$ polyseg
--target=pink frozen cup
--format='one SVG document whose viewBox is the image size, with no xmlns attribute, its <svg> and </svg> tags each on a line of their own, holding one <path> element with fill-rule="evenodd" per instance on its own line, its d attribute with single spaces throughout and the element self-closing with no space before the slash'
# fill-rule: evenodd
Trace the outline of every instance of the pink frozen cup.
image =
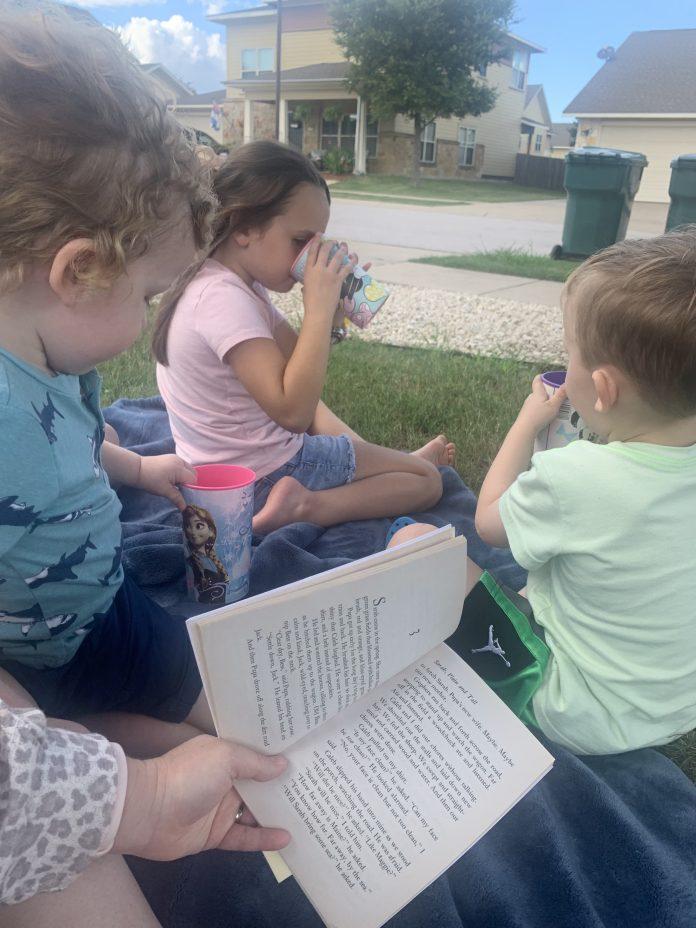
<svg viewBox="0 0 696 928">
<path fill-rule="evenodd" d="M 234 602 L 245 597 L 248 593 L 254 494 L 256 475 L 251 469 L 235 465 L 209 464 L 196 467 L 197 483 L 182 485 L 181 490 L 187 505 L 183 513 L 183 527 L 187 586 L 190 600 L 217 606 Z"/>
<path fill-rule="evenodd" d="M 389 297 L 389 291 L 381 284 L 374 280 L 370 274 L 358 265 L 350 276 L 345 279 L 341 292 L 341 298 L 342 306 L 345 316 L 359 328 L 365 328 L 370 322 Z M 307 254 L 311 243 L 311 239 L 300 253 L 291 268 L 291 276 L 299 282 L 303 282 L 307 259 Z M 334 255 L 339 246 L 335 243 L 329 255 Z M 343 264 L 347 263 L 349 259 L 346 255 Z"/>
</svg>

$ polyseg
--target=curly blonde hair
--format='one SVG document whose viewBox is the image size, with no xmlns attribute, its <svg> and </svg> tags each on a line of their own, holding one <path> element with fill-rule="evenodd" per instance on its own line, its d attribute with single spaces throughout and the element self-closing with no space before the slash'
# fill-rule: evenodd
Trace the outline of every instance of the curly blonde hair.
<svg viewBox="0 0 696 928">
<path fill-rule="evenodd" d="M 144 255 L 157 237 L 168 231 L 188 210 L 197 246 L 203 248 L 209 239 L 209 218 L 214 199 L 210 189 L 210 173 L 202 165 L 156 89 L 114 33 L 96 24 L 74 20 L 57 7 L 47 11 L 45 4 L 12 11 L 3 3 L 0 7 L 0 275 L 0 294 L 20 287 L 30 268 L 50 262 L 59 249 L 73 239 L 88 238 L 94 247 L 80 257 L 72 269 L 77 278 L 92 286 L 106 286 L 123 273 L 127 262 Z"/>
</svg>

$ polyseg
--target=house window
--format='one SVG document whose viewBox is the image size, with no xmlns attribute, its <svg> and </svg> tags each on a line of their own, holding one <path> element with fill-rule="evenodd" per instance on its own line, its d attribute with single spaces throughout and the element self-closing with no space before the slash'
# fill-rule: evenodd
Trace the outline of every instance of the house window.
<svg viewBox="0 0 696 928">
<path fill-rule="evenodd" d="M 466 167 L 474 165 L 475 159 L 476 130 L 471 128 L 459 127 L 458 134 L 459 152 L 458 167 Z"/>
<path fill-rule="evenodd" d="M 420 160 L 424 163 L 435 163 L 436 153 L 436 125 L 434 121 L 427 124 L 424 128 L 421 134 L 421 151 Z"/>
<path fill-rule="evenodd" d="M 274 50 L 271 48 L 261 48 L 259 49 L 244 49 L 242 52 L 242 61 L 241 78 L 247 78 L 256 76 L 261 72 L 274 71 Z"/>
<path fill-rule="evenodd" d="M 366 133 L 366 144 L 367 156 L 373 158 L 377 156 L 378 133 L 379 127 L 378 120 L 372 117 L 368 114 L 367 118 Z"/>
<path fill-rule="evenodd" d="M 542 137 L 539 133 L 535 137 L 535 142 L 534 149 L 536 153 L 540 153 L 542 146 Z"/>
<path fill-rule="evenodd" d="M 336 148 L 348 151 L 353 155 L 355 151 L 355 141 L 357 118 L 355 113 L 342 115 L 339 119 L 330 119 L 322 118 L 322 126 L 320 148 L 327 150 Z"/>
<path fill-rule="evenodd" d="M 529 57 L 527 52 L 520 50 L 514 50 L 512 57 L 512 79 L 511 86 L 516 89 L 524 91 L 529 62 Z"/>
</svg>

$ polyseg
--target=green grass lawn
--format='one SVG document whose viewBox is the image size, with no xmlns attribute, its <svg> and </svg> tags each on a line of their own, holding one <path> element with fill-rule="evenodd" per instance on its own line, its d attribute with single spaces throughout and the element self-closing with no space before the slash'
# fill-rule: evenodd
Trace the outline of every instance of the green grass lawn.
<svg viewBox="0 0 696 928">
<path fill-rule="evenodd" d="M 328 405 L 365 439 L 391 447 L 414 450 L 439 432 L 445 432 L 457 445 L 457 468 L 466 483 L 477 492 L 489 465 L 528 392 L 533 376 L 548 367 L 516 361 L 473 357 L 457 353 L 422 349 L 402 349 L 350 339 L 333 350 L 324 398 Z M 149 335 L 145 335 L 131 350 L 101 367 L 104 379 L 103 400 L 105 405 L 121 396 L 134 397 L 157 393 L 153 364 L 149 355 Z M 695 731 L 664 750 L 696 782 L 696 735 Z"/>
<path fill-rule="evenodd" d="M 361 193 L 341 192 L 336 195 L 338 199 L 352 200 L 356 200 L 364 203 L 373 200 L 381 203 L 398 204 L 417 206 L 442 207 L 451 206 L 452 200 L 435 199 L 422 197 L 390 196 L 388 198 L 377 195 Z"/>
<path fill-rule="evenodd" d="M 417 349 L 403 349 L 350 339 L 333 349 L 324 399 L 330 407 L 365 439 L 391 447 L 413 450 L 440 432 L 445 432 L 458 445 L 458 469 L 468 484 L 478 491 L 486 469 L 527 394 L 534 375 L 548 366 L 467 356 L 459 353 Z M 144 336 L 130 351 L 102 366 L 104 405 L 119 397 L 151 395 L 157 392 L 153 363 L 150 358 L 148 336 Z"/>
<path fill-rule="evenodd" d="M 564 282 L 573 270 L 577 268 L 581 262 L 565 260 L 554 260 L 546 256 L 533 254 L 517 249 L 499 249 L 497 250 L 476 252 L 468 254 L 440 255 L 411 259 L 413 263 L 419 263 L 454 268 L 459 268 L 485 272 Z"/>
<path fill-rule="evenodd" d="M 447 203 L 466 203 L 474 201 L 499 202 L 564 198 L 564 192 L 520 186 L 509 182 L 446 180 L 423 178 L 420 186 L 415 186 L 409 178 L 385 175 L 351 175 L 331 186 L 331 195 L 336 196 L 366 194 L 379 196 L 383 194 L 410 200 L 416 198 Z M 388 202 L 388 196 L 383 199 Z"/>
</svg>

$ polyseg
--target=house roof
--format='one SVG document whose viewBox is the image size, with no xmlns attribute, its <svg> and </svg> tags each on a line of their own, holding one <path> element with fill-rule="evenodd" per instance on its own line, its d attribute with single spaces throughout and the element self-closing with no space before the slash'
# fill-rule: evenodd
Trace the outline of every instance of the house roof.
<svg viewBox="0 0 696 928">
<path fill-rule="evenodd" d="M 524 107 L 528 106 L 529 104 L 534 98 L 542 87 L 542 84 L 527 84 L 525 95 L 525 100 Z"/>
<path fill-rule="evenodd" d="M 676 29 L 672 30 L 654 30 L 631 33 L 594 76 L 568 105 L 564 112 L 572 115 L 617 114 L 696 114 L 696 29 Z"/>
<path fill-rule="evenodd" d="M 190 85 L 186 84 L 184 81 L 177 77 L 167 68 L 163 64 L 155 62 L 156 63 L 146 63 L 140 65 L 141 69 L 147 73 L 152 74 L 159 72 L 178 88 L 177 99 L 182 95 L 192 95 L 193 91 Z"/>
<path fill-rule="evenodd" d="M 552 133 L 550 143 L 552 148 L 563 147 L 573 147 L 573 143 L 571 140 L 570 131 L 573 127 L 574 123 L 552 123 L 551 127 Z"/>
<path fill-rule="evenodd" d="M 348 70 L 348 61 L 311 64 L 306 66 L 282 70 L 280 75 L 283 82 L 340 81 L 345 80 Z M 269 82 L 275 80 L 275 71 L 264 71 L 253 77 L 228 82 L 236 86 L 244 86 Z"/>
<path fill-rule="evenodd" d="M 526 112 L 528 107 L 536 100 L 541 111 L 543 121 L 541 124 L 547 127 L 551 127 L 551 118 L 542 84 L 528 84 L 526 88 L 525 101 L 522 117 L 522 122 L 532 123 L 539 125 L 538 120 L 531 119 Z"/>
<path fill-rule="evenodd" d="M 177 106 L 181 106 L 210 105 L 216 102 L 224 102 L 226 95 L 224 88 L 204 93 L 195 93 L 183 94 L 177 97 Z"/>
<path fill-rule="evenodd" d="M 276 16 L 277 0 L 264 0 L 263 5 L 248 7 L 228 12 L 222 12 L 206 16 L 209 21 L 221 24 L 232 23 L 239 19 Z M 506 33 L 509 38 L 527 47 L 531 53 L 545 52 L 546 48 L 523 38 L 512 33 Z M 284 0 L 284 6 L 298 6 L 315 5 L 326 0 Z"/>
</svg>

